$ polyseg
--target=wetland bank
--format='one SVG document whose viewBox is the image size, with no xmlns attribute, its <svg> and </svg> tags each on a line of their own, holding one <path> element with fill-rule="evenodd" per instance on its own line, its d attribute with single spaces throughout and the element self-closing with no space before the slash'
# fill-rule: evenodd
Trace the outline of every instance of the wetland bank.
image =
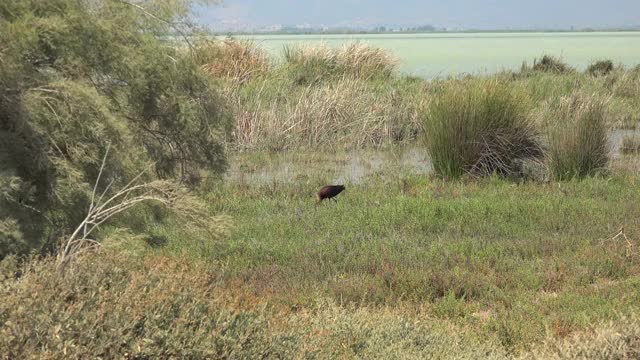
<svg viewBox="0 0 640 360">
<path fill-rule="evenodd" d="M 430 79 L 402 75 L 392 53 L 362 44 L 348 44 L 341 48 L 287 46 L 279 62 L 253 43 L 193 36 L 191 48 L 166 46 L 167 24 L 142 16 L 134 6 L 87 7 L 78 1 L 55 0 L 56 7 L 34 2 L 0 3 L 5 19 L 0 22 L 0 164 L 0 298 L 0 354 L 8 358 L 113 357 L 162 358 L 634 358 L 640 354 L 640 249 L 640 162 L 637 131 L 640 120 L 640 68 L 601 61 L 584 68 L 552 56 L 520 59 L 528 64 L 494 74 Z M 93 229 L 86 209 L 107 209 L 104 199 L 142 200 Z M 337 201 L 314 206 L 315 191 L 330 182 L 348 185 Z M 166 16 L 180 19 L 182 2 L 167 2 Z M 130 182 L 139 187 L 121 194 Z M 120 56 L 100 57 L 106 50 Z"/>
</svg>

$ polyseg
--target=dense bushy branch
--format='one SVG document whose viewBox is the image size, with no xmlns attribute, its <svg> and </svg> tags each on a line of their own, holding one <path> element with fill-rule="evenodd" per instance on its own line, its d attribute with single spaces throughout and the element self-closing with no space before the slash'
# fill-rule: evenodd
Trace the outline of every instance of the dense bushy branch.
<svg viewBox="0 0 640 360">
<path fill-rule="evenodd" d="M 114 151 L 103 168 L 102 179 L 120 189 L 150 164 L 155 164 L 154 172 L 146 172 L 141 180 L 146 183 L 163 180 L 194 184 L 201 170 L 221 172 L 226 168 L 223 140 L 230 129 L 230 121 L 226 108 L 213 83 L 203 72 L 190 52 L 182 50 L 184 43 L 175 34 L 188 36 L 195 30 L 190 23 L 189 14 L 194 0 L 48 0 L 0 0 L 0 179 L 18 178 L 31 194 L 9 210 L 7 200 L 0 199 L 0 220 L 17 228 L 33 244 L 43 238 L 57 238 L 70 233 L 83 218 L 90 203 L 92 184 L 101 168 L 100 163 L 108 143 Z M 0 249 L 0 259 L 7 253 Z"/>
</svg>

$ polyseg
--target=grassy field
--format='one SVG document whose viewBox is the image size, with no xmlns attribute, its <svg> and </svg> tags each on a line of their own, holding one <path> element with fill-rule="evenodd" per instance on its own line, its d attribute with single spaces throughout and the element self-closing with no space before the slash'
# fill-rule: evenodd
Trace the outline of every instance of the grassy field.
<svg viewBox="0 0 640 360">
<path fill-rule="evenodd" d="M 512 182 L 496 179 L 446 182 L 435 178 L 408 175 L 401 177 L 380 174 L 358 184 L 349 184 L 340 200 L 315 207 L 312 201 L 319 179 L 308 183 L 276 183 L 260 185 L 230 184 L 220 186 L 206 195 L 216 213 L 234 214 L 236 229 L 228 241 L 215 247 L 206 257 L 226 264 L 230 278 L 242 278 L 247 286 L 258 294 L 290 307 L 309 306 L 318 298 L 330 298 L 341 304 L 419 308 L 424 316 L 445 319 L 497 338 L 508 350 L 525 349 L 549 335 L 565 336 L 596 322 L 619 317 L 630 312 L 640 299 L 639 254 L 635 242 L 617 235 L 622 227 L 630 240 L 640 237 L 640 195 L 636 176 L 618 175 L 611 178 L 560 183 Z M 178 245 L 176 251 L 191 253 Z"/>
<path fill-rule="evenodd" d="M 277 354 L 287 357 L 424 357 L 539 357 L 586 354 L 601 358 L 638 350 L 637 305 L 640 301 L 640 206 L 639 178 L 618 170 L 612 177 L 563 182 L 508 181 L 494 178 L 447 181 L 391 166 L 348 185 L 337 201 L 315 206 L 314 192 L 330 175 L 321 164 L 333 155 L 296 155 L 293 165 L 306 168 L 308 180 L 260 182 L 220 182 L 212 180 L 201 189 L 213 213 L 232 215 L 234 224 L 227 238 L 214 241 L 183 233 L 176 224 L 159 224 L 153 229 L 154 237 L 168 241 L 161 247 L 125 255 L 108 247 L 102 252 L 112 259 L 98 266 L 90 254 L 70 274 L 72 281 L 54 280 L 44 271 L 34 271 L 27 283 L 40 285 L 22 289 L 19 283 L 4 288 L 13 294 L 4 309 L 18 302 L 46 301 L 42 297 L 32 298 L 33 291 L 44 294 L 62 293 L 54 301 L 38 305 L 44 310 L 38 321 L 92 321 L 96 310 L 138 314 L 113 327 L 125 329 L 147 326 L 140 336 L 126 337 L 153 355 L 154 345 L 167 349 L 157 337 L 166 330 L 188 335 L 187 327 L 199 316 L 216 317 L 214 322 L 197 323 L 199 337 L 188 341 L 179 335 L 166 337 L 178 348 L 187 344 L 195 349 L 238 357 Z M 277 159 L 253 154 L 242 159 L 255 173 L 273 168 Z M 80 352 L 83 337 L 76 338 L 73 325 L 58 332 Z M 26 319 L 5 326 L 5 331 L 32 326 Z M 117 334 L 105 335 L 100 330 L 83 336 L 120 339 Z M 17 345 L 5 336 L 4 346 Z M 624 161 L 639 162 L 636 157 L 625 157 Z M 77 305 L 66 307 L 70 296 Z M 158 321 L 149 314 L 158 312 Z"/>
</svg>

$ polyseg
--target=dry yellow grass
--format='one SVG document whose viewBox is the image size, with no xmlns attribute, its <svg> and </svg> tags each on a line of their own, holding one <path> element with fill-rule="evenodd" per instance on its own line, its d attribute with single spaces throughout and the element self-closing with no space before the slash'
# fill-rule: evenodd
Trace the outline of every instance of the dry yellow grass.
<svg viewBox="0 0 640 360">
<path fill-rule="evenodd" d="M 275 150 L 291 148 L 317 148 L 325 146 L 337 146 L 343 148 L 358 148 L 368 146 L 377 146 L 413 140 L 418 136 L 421 115 L 427 105 L 429 97 L 418 91 L 412 94 L 402 93 L 392 87 L 377 89 L 366 81 L 356 78 L 343 78 L 330 84 L 302 87 L 296 95 L 284 97 L 247 98 L 233 90 L 228 97 L 234 108 L 236 123 L 233 142 L 238 149 L 268 149 Z M 275 90 L 276 93 L 287 92 L 287 87 Z"/>
<path fill-rule="evenodd" d="M 238 82 L 244 82 L 267 72 L 271 66 L 269 57 L 263 50 L 250 41 L 242 40 L 227 39 L 218 41 L 207 41 L 201 42 L 198 46 L 199 61 L 203 70 L 217 77 L 223 77 Z"/>
<path fill-rule="evenodd" d="M 253 285 L 229 280 L 224 265 L 189 261 L 178 258 L 142 253 L 125 253 L 104 248 L 98 252 L 85 254 L 73 261 L 64 277 L 51 260 L 33 261 L 20 269 L 12 257 L 0 262 L 0 352 L 4 359 L 42 359 L 99 357 L 108 358 L 319 358 L 417 359 L 421 358 L 464 359 L 484 358 L 489 359 L 569 359 L 578 358 L 601 359 L 635 359 L 640 353 L 640 330 L 637 317 L 632 315 L 614 323 L 595 324 L 591 328 L 562 337 L 550 333 L 548 340 L 527 351 L 509 352 L 494 334 L 480 334 L 470 327 L 430 315 L 430 305 L 399 303 L 392 307 L 360 305 L 340 305 L 322 298 L 305 307 L 286 307 L 269 304 L 269 297 L 254 295 Z M 476 320 L 486 323 L 497 315 L 487 311 Z M 18 268 L 22 275 L 18 280 L 14 274 Z"/>
<path fill-rule="evenodd" d="M 337 48 L 332 48 L 325 44 L 310 46 L 300 46 L 286 47 L 283 55 L 285 63 L 291 66 L 299 66 L 307 69 L 311 67 L 319 67 L 326 72 L 340 74 L 347 74 L 362 79 L 369 79 L 375 77 L 388 77 L 394 74 L 399 61 L 390 53 L 384 49 L 373 47 L 360 43 L 349 43 Z"/>
</svg>

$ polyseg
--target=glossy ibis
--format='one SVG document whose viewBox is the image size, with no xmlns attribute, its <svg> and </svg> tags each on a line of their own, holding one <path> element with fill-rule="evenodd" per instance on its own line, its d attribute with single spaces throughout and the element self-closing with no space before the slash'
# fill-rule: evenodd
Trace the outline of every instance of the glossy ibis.
<svg viewBox="0 0 640 360">
<path fill-rule="evenodd" d="M 340 193 L 345 189 L 345 185 L 328 185 L 323 187 L 318 191 L 317 196 L 317 204 L 321 203 L 324 199 L 331 199 L 338 195 Z M 334 201 L 336 201 L 335 198 Z"/>
</svg>

